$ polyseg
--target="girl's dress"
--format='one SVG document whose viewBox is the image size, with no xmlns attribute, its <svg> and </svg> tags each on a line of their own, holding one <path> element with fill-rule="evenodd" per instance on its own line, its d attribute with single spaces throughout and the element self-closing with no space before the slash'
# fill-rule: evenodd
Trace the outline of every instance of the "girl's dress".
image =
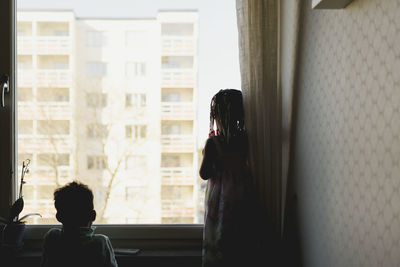
<svg viewBox="0 0 400 267">
<path fill-rule="evenodd" d="M 247 146 L 245 141 L 245 137 L 232 138 L 230 145 L 226 145 L 222 137 L 218 136 L 208 138 L 205 148 L 203 162 L 200 171 L 200 176 L 207 181 L 205 211 L 205 226 L 203 236 L 203 267 L 218 266 L 245 266 L 252 262 L 250 258 L 254 256 L 256 252 L 255 246 L 257 246 L 255 237 L 256 233 L 255 212 L 255 193 L 252 188 L 251 183 L 251 177 L 247 161 Z"/>
</svg>

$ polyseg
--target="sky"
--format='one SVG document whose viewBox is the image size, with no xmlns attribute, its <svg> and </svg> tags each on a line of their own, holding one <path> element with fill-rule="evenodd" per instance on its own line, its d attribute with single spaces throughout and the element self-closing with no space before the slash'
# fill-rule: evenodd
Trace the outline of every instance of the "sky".
<svg viewBox="0 0 400 267">
<path fill-rule="evenodd" d="M 239 58 L 235 0 L 111 0 L 17 0 L 17 9 L 73 9 L 77 17 L 108 17 L 143 18 L 156 17 L 157 9 L 197 9 L 199 13 L 199 49 L 198 53 L 199 57 L 198 64 L 199 76 L 198 86 L 199 94 L 198 131 L 200 144 L 207 138 L 209 123 L 209 105 L 211 98 L 219 89 L 230 88 L 240 89 Z"/>
</svg>

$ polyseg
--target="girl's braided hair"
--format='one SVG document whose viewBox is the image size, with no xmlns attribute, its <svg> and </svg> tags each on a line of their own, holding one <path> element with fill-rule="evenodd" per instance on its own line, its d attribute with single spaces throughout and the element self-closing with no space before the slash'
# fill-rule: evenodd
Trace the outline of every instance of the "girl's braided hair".
<svg viewBox="0 0 400 267">
<path fill-rule="evenodd" d="M 221 135 L 225 138 L 228 144 L 232 136 L 241 136 L 245 134 L 244 115 L 243 103 L 242 94 L 240 90 L 234 89 L 222 89 L 212 98 L 210 106 L 210 131 L 213 131 L 214 127 L 214 121 L 217 121 L 222 128 L 218 129 Z"/>
</svg>

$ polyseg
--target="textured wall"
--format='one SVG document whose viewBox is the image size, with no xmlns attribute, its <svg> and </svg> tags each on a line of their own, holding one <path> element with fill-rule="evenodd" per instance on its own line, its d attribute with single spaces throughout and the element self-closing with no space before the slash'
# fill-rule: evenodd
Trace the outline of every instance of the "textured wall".
<svg viewBox="0 0 400 267">
<path fill-rule="evenodd" d="M 311 2 L 305 1 L 302 23 L 299 68 L 300 72 L 297 87 L 297 126 L 295 142 L 295 190 L 298 196 L 299 217 L 302 253 L 305 266 L 400 266 L 400 108 L 400 0 L 355 0 L 345 10 L 310 10 Z"/>
</svg>

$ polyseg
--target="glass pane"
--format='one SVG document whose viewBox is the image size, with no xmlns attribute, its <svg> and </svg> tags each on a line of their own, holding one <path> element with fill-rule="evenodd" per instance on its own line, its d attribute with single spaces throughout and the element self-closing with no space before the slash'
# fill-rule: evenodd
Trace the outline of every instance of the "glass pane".
<svg viewBox="0 0 400 267">
<path fill-rule="evenodd" d="M 30 217 L 28 223 L 56 223 L 53 193 L 55 189 L 73 180 L 79 180 L 92 188 L 97 216 L 95 223 L 182 224 L 203 222 L 205 182 L 199 178 L 198 172 L 203 146 L 208 135 L 209 104 L 212 96 L 221 88 L 240 88 L 235 1 L 189 0 L 166 1 L 162 0 L 146 1 L 141 0 L 87 1 L 17 0 L 17 11 L 18 115 L 18 153 L 19 175 L 23 160 L 30 159 L 30 172 L 26 175 L 24 188 L 25 206 L 23 213 L 40 212 L 44 218 Z"/>
</svg>

